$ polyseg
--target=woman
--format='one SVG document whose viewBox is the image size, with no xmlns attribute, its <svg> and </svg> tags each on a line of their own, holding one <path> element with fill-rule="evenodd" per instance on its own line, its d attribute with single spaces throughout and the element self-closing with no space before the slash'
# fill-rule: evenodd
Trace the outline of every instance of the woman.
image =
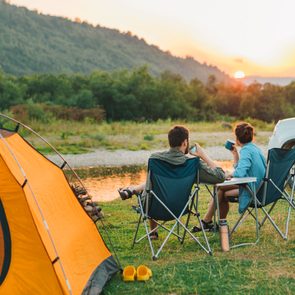
<svg viewBox="0 0 295 295">
<path fill-rule="evenodd" d="M 227 178 L 236 177 L 257 177 L 257 182 L 252 184 L 252 188 L 255 184 L 256 191 L 257 190 L 265 174 L 266 162 L 261 150 L 253 143 L 254 129 L 249 123 L 243 122 L 237 124 L 234 131 L 236 138 L 236 143 L 231 151 L 234 159 L 234 171 L 231 173 L 227 172 L 226 174 Z M 229 197 L 235 197 L 239 196 L 239 213 L 244 212 L 247 208 L 251 199 L 249 192 L 241 187 L 235 185 L 219 188 L 218 192 L 218 196 L 220 211 L 220 218 L 225 219 L 229 210 Z M 211 200 L 208 210 L 202 221 L 204 228 L 208 230 L 213 228 L 212 220 L 214 212 L 214 202 Z M 239 154 L 235 145 L 241 147 L 240 154 Z M 194 227 L 193 231 L 198 231 L 201 229 Z"/>
</svg>

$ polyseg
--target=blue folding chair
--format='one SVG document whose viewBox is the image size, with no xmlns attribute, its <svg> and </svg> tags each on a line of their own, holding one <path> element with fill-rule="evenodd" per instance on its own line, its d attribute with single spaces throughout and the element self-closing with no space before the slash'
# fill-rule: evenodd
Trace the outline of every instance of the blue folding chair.
<svg viewBox="0 0 295 295">
<path fill-rule="evenodd" d="M 259 231 L 268 219 L 270 222 L 283 239 L 287 240 L 291 210 L 295 208 L 294 194 L 295 188 L 294 166 L 295 162 L 295 149 L 288 150 L 284 149 L 274 148 L 269 150 L 265 177 L 262 181 L 256 193 L 251 190 L 252 200 L 247 209 L 241 215 L 237 222 L 232 229 L 230 233 L 230 237 L 242 223 L 248 215 L 252 216 L 256 221 L 258 226 L 256 243 L 259 239 Z M 279 227 L 271 216 L 273 210 L 279 200 L 283 200 L 287 202 L 288 208 L 288 212 L 286 220 L 284 233 Z M 264 213 L 264 217 L 260 223 L 257 212 L 255 209 L 255 203 L 257 204 L 257 208 Z M 265 207 L 269 205 L 269 210 Z"/>
<path fill-rule="evenodd" d="M 212 254 L 211 249 L 200 219 L 200 215 L 198 212 L 198 197 L 199 185 L 198 178 L 199 158 L 192 158 L 187 160 L 184 164 L 178 165 L 174 165 L 158 159 L 149 159 L 148 166 L 148 179 L 145 191 L 141 194 L 137 196 L 139 208 L 138 209 L 140 214 L 132 246 L 137 243 L 146 238 L 149 243 L 153 260 L 156 260 L 171 235 L 176 236 L 182 244 L 187 233 L 207 254 Z M 199 238 L 192 234 L 188 227 L 189 221 L 194 209 L 202 231 L 205 244 L 201 243 Z M 150 236 L 154 231 L 160 228 L 167 232 L 167 235 L 159 247 L 155 250 L 153 243 L 154 243 Z M 151 219 L 158 225 L 154 230 L 150 231 L 147 221 Z M 145 234 L 137 240 L 139 229 L 141 223 L 143 223 L 145 230 Z M 174 221 L 171 227 L 166 226 L 168 221 Z M 188 215 L 185 222 L 181 220 L 184 215 Z M 183 233 L 180 234 L 179 228 L 183 228 Z"/>
</svg>

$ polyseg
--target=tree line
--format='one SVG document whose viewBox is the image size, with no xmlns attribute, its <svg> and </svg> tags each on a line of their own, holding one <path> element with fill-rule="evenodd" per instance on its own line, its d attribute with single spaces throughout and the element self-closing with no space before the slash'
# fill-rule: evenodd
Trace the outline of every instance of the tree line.
<svg viewBox="0 0 295 295">
<path fill-rule="evenodd" d="M 278 120 L 282 118 L 295 116 L 295 81 L 284 87 L 267 83 L 265 84 L 254 83 L 248 86 L 238 82 L 225 84 L 217 82 L 214 76 L 210 76 L 205 84 L 195 78 L 188 82 L 179 75 L 167 71 L 156 77 L 150 74 L 147 66 L 131 70 L 124 70 L 113 72 L 96 71 L 89 75 L 75 74 L 66 75 L 40 74 L 18 77 L 7 75 L 0 71 L 0 111 L 9 111 L 16 115 L 20 115 L 34 119 L 45 120 L 49 114 L 54 117 L 78 120 L 86 117 L 93 118 L 98 121 L 104 119 L 108 121 L 128 120 L 143 121 L 151 121 L 161 119 L 180 119 L 196 121 L 205 120 L 215 120 L 227 116 L 241 119 L 251 117 L 269 122 Z"/>
</svg>

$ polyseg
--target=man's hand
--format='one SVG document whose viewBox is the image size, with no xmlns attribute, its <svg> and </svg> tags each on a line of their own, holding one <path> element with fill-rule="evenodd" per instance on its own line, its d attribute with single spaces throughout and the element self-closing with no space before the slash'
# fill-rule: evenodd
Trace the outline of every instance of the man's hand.
<svg viewBox="0 0 295 295">
<path fill-rule="evenodd" d="M 195 143 L 196 149 L 195 153 L 192 154 L 198 157 L 203 158 L 205 154 L 205 153 L 201 146 L 197 143 Z"/>
<path fill-rule="evenodd" d="M 195 142 L 196 150 L 192 155 L 196 156 L 202 159 L 210 168 L 215 169 L 217 166 L 211 158 L 207 155 L 202 147 L 197 143 L 196 144 Z"/>
</svg>

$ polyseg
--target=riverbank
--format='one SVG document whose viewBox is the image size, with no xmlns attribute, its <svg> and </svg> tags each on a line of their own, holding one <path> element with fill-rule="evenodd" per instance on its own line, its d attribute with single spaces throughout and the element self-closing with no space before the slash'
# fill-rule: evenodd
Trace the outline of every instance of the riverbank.
<svg viewBox="0 0 295 295">
<path fill-rule="evenodd" d="M 103 166 L 118 166 L 141 165 L 146 165 L 149 157 L 152 153 L 165 150 L 141 150 L 137 151 L 123 150 L 122 149 L 116 150 L 97 149 L 92 152 L 81 154 L 70 154 L 64 155 L 64 157 L 71 167 L 76 168 L 96 167 Z M 209 156 L 214 160 L 219 161 L 223 161 L 232 160 L 232 154 L 222 146 L 210 146 L 205 149 Z M 267 150 L 267 145 L 258 145 L 262 150 L 266 156 Z M 57 162 L 59 156 L 53 155 L 48 156 L 52 161 Z"/>
</svg>

